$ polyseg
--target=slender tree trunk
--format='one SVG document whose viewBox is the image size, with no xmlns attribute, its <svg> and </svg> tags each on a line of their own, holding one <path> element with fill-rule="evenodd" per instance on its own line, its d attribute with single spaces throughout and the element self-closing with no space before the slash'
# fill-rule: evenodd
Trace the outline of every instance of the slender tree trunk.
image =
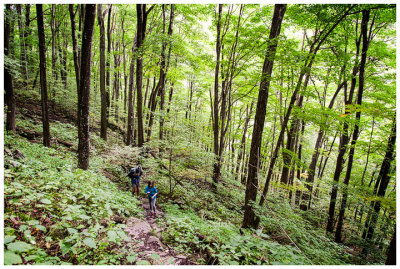
<svg viewBox="0 0 400 269">
<path fill-rule="evenodd" d="M 172 46 L 171 41 L 169 41 L 169 48 L 167 58 L 167 65 L 165 73 L 164 81 L 163 86 L 161 90 L 160 96 L 161 94 L 160 105 L 161 115 L 160 122 L 159 135 L 159 139 L 162 140 L 163 139 L 164 127 L 164 108 L 165 90 L 165 86 L 166 82 L 165 82 L 169 66 L 171 54 Z M 171 8 L 170 15 L 170 19 L 168 31 L 168 35 L 170 39 L 172 38 L 173 30 L 174 10 L 174 4 L 171 4 L 170 7 Z"/>
<path fill-rule="evenodd" d="M 341 235 L 348 195 L 348 187 L 350 180 L 353 162 L 355 150 L 356 143 L 358 139 L 359 133 L 359 127 L 361 115 L 361 111 L 356 111 L 356 120 L 351 143 L 350 149 L 348 157 L 348 164 L 344 182 L 345 187 L 343 193 L 342 201 L 339 213 L 338 222 L 337 228 L 335 236 L 335 242 L 342 242 Z M 363 40 L 363 44 L 361 58 L 359 73 L 359 83 L 357 98 L 357 105 L 362 106 L 362 98 L 364 87 L 364 78 L 365 68 L 367 57 L 367 53 L 370 40 L 368 38 L 368 32 L 369 10 L 363 10 L 362 14 L 363 14 L 361 26 L 361 32 Z"/>
<path fill-rule="evenodd" d="M 254 210 L 250 203 L 256 201 L 258 185 L 258 172 L 257 167 L 258 167 L 262 136 L 264 125 L 269 89 L 278 40 L 277 38 L 280 33 L 282 21 L 286 10 L 286 4 L 276 4 L 272 20 L 269 38 L 269 45 L 266 52 L 262 73 L 260 86 L 254 123 L 251 145 L 246 188 L 244 217 L 242 225 L 245 228 L 250 227 L 257 228 Z"/>
<path fill-rule="evenodd" d="M 359 47 L 361 39 L 361 35 L 360 38 L 356 40 L 356 59 L 355 64 L 353 68 L 351 82 L 349 97 L 347 99 L 347 88 L 345 84 L 345 115 L 345 119 L 343 125 L 343 132 L 340 139 L 339 149 L 333 181 L 329 207 L 328 214 L 328 218 L 326 232 L 333 232 L 334 226 L 334 218 L 335 208 L 337 196 L 338 185 L 343 166 L 344 160 L 344 156 L 347 150 L 347 147 L 349 140 L 347 115 L 348 116 L 350 112 L 348 108 L 352 103 L 354 92 L 356 85 L 356 75 L 358 71 L 359 67 L 358 63 Z"/>
<path fill-rule="evenodd" d="M 219 156 L 219 111 L 218 113 L 219 100 L 218 79 L 219 75 L 221 47 L 220 41 L 221 21 L 221 16 L 222 12 L 223 4 L 218 4 L 218 15 L 217 30 L 216 53 L 216 63 L 214 83 L 214 102 L 213 113 L 214 113 L 213 117 L 214 123 L 213 121 L 214 149 L 215 158 L 213 168 L 213 184 L 215 190 L 217 182 L 218 183 L 220 175 Z"/>
<path fill-rule="evenodd" d="M 28 52 L 31 51 L 32 46 L 29 41 L 28 43 L 27 41 L 27 37 L 28 39 L 30 35 L 31 37 L 32 31 L 30 27 L 30 10 L 31 6 L 30 4 L 26 4 L 25 7 L 25 28 L 24 26 L 25 32 L 24 30 L 25 46 L 26 59 L 27 67 L 31 61 L 30 57 Z M 28 73 L 27 75 L 29 75 Z"/>
<path fill-rule="evenodd" d="M 89 130 L 89 120 L 90 98 L 91 63 L 92 45 L 92 40 L 93 36 L 96 12 L 96 4 L 86 4 L 85 11 L 85 18 L 82 36 L 81 62 L 80 79 L 80 100 L 78 100 L 78 104 L 80 117 L 78 139 L 79 139 L 78 150 L 78 167 L 84 170 L 89 168 L 90 145 Z"/>
<path fill-rule="evenodd" d="M 107 32 L 107 45 L 106 64 L 106 87 L 107 105 L 108 109 L 107 110 L 107 122 L 110 112 L 110 103 L 111 105 L 110 98 L 110 69 L 111 63 L 110 65 L 111 57 L 111 31 L 112 33 L 111 26 L 111 25 L 112 3 L 111 5 L 110 3 L 108 10 Z"/>
<path fill-rule="evenodd" d="M 49 147 L 50 145 L 50 131 L 49 124 L 48 107 L 47 92 L 46 69 L 46 47 L 44 29 L 42 4 L 36 4 L 37 13 L 38 31 L 39 39 L 39 43 L 40 65 L 40 72 L 41 94 L 42 115 L 43 127 L 43 142 L 44 146 Z"/>
<path fill-rule="evenodd" d="M 55 97 L 55 92 L 57 77 L 56 63 L 57 59 L 56 52 L 56 29 L 56 24 L 55 19 L 56 21 L 55 14 L 55 4 L 52 4 L 51 11 L 51 22 L 52 42 L 52 77 L 53 81 L 52 92 L 52 97 L 53 101 Z"/>
<path fill-rule="evenodd" d="M 390 174 L 391 164 L 394 158 L 395 145 L 396 141 L 396 116 L 394 118 L 386 152 L 378 177 L 378 180 L 380 183 L 378 191 L 377 196 L 381 198 L 384 198 L 386 191 L 388 185 L 390 180 Z M 374 209 L 374 214 L 372 215 L 368 230 L 366 236 L 366 240 L 370 242 L 373 236 L 378 218 L 381 205 L 381 200 L 377 200 L 374 204 L 373 211 Z"/>
<path fill-rule="evenodd" d="M 249 122 L 253 110 L 254 102 L 252 102 L 250 108 L 250 110 L 246 109 L 246 117 L 243 130 L 243 133 L 240 145 L 237 161 L 235 176 L 235 181 L 239 178 L 241 178 L 241 175 L 240 170 L 243 157 L 243 156 L 245 153 L 246 136 Z M 245 184 L 245 182 L 242 182 L 242 184 Z"/>
<path fill-rule="evenodd" d="M 105 72 L 106 74 L 105 65 L 105 30 L 104 19 L 102 9 L 102 4 L 97 4 L 97 11 L 98 23 L 100 30 L 100 81 L 101 103 L 101 130 L 100 137 L 106 141 L 107 141 L 107 131 L 108 121 L 107 112 L 108 108 L 107 103 L 107 94 L 105 82 Z"/>
<path fill-rule="evenodd" d="M 127 130 L 126 145 L 128 145 L 132 144 L 132 139 L 134 128 L 134 99 L 132 99 L 132 95 L 134 90 L 134 59 L 131 60 L 130 68 L 129 83 L 128 104 L 128 111 Z M 132 48 L 132 56 L 133 54 L 134 56 L 137 39 L 137 35 L 136 33 L 134 40 Z"/>
<path fill-rule="evenodd" d="M 142 147 L 144 142 L 143 121 L 143 115 L 142 106 L 143 102 L 142 93 L 143 64 L 143 53 L 137 57 L 136 72 L 136 79 L 137 101 L 138 128 L 138 147 Z M 137 51 L 141 51 L 140 49 L 145 38 L 146 27 L 147 19 L 147 14 L 151 11 L 151 7 L 147 12 L 146 9 L 146 4 L 137 4 Z"/>
<path fill-rule="evenodd" d="M 75 71 L 76 83 L 77 90 L 78 100 L 80 100 L 80 88 L 79 90 L 80 84 L 80 73 L 79 58 L 79 54 L 76 36 L 75 25 L 75 19 L 74 6 L 73 4 L 69 4 L 69 10 L 71 23 L 71 27 L 73 46 L 73 55 Z M 79 113 L 77 113 L 77 117 L 78 133 L 80 132 L 79 127 L 80 117 Z M 78 111 L 79 109 L 79 103 L 78 105 Z"/>
<path fill-rule="evenodd" d="M 386 265 L 396 265 L 396 224 L 394 228 L 394 233 L 391 240 L 389 247 L 387 251 L 387 258 L 385 264 Z"/>
<path fill-rule="evenodd" d="M 6 131 L 16 132 L 15 112 L 16 108 L 15 97 L 12 78 L 11 74 L 9 70 L 12 67 L 5 65 L 4 68 L 4 78 L 5 100 L 5 105 L 7 106 Z M 10 27 L 11 5 L 7 3 L 6 8 L 4 15 L 5 15 L 4 26 L 4 55 L 10 57 Z"/>
<path fill-rule="evenodd" d="M 22 20 L 22 5 L 17 3 L 16 7 L 18 16 L 18 21 L 20 37 L 20 58 L 21 62 L 22 72 L 24 75 L 24 87 L 26 88 L 28 84 L 28 78 L 29 80 L 28 73 L 27 57 L 26 46 L 25 31 L 24 26 Z"/>
</svg>

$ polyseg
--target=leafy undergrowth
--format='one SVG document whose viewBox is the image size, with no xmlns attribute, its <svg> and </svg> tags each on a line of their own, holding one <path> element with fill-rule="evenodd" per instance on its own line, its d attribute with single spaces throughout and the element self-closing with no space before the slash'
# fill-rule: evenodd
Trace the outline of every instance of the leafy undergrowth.
<svg viewBox="0 0 400 269">
<path fill-rule="evenodd" d="M 199 255 L 198 262 L 202 264 L 238 264 L 242 265 L 259 264 L 263 265 L 274 264 L 308 265 L 313 264 L 333 264 L 337 265 L 368 262 L 358 260 L 352 255 L 347 247 L 336 243 L 325 235 L 325 231 L 312 225 L 309 221 L 301 216 L 301 212 L 296 212 L 280 194 L 274 194 L 268 198 L 268 204 L 274 214 L 266 206 L 256 209 L 261 218 L 259 230 L 240 229 L 243 216 L 244 186 L 234 180 L 232 175 L 225 170 L 216 192 L 212 190 L 210 172 L 212 167 L 207 160 L 199 161 L 199 155 L 204 154 L 201 149 L 189 143 L 174 144 L 174 149 L 172 154 L 166 150 L 162 155 L 162 164 L 150 157 L 143 160 L 144 165 L 156 172 L 150 178 L 155 180 L 157 186 L 161 193 L 158 203 L 166 213 L 166 219 L 159 222 L 165 227 L 162 235 L 165 242 L 174 247 L 177 251 L 186 253 L 194 257 Z M 301 251 L 297 249 L 282 231 L 280 226 L 288 233 Z M 162 165 L 169 167 L 169 159 L 173 160 L 171 164 L 171 175 Z M 154 146 L 153 142 L 153 150 L 157 151 Z"/>
<path fill-rule="evenodd" d="M 110 131 L 108 144 L 93 134 L 91 148 L 90 171 L 77 170 L 75 144 L 71 150 L 61 145 L 45 148 L 39 143 L 31 143 L 17 135 L 5 135 L 5 181 L 4 185 L 5 199 L 5 264 L 136 264 L 125 245 L 128 238 L 123 230 L 125 217 L 139 217 L 142 210 L 137 201 L 130 193 L 130 185 L 126 175 L 127 169 L 140 163 L 145 171 L 142 182 L 143 187 L 147 180 L 155 180 L 159 192 L 157 203 L 167 215 L 157 220 L 163 228 L 163 241 L 180 252 L 186 253 L 200 264 L 310 264 L 309 259 L 314 264 L 335 264 L 368 263 L 353 256 L 350 250 L 325 235 L 325 231 L 316 227 L 288 204 L 287 200 L 278 193 L 268 196 L 268 206 L 256 209 L 261 219 L 260 229 L 255 231 L 240 228 L 243 215 L 244 187 L 227 171 L 223 170 L 221 180 L 217 187 L 217 192 L 213 191 L 211 182 L 212 154 L 192 143 L 188 142 L 184 132 L 178 133 L 164 145 L 155 139 L 139 149 L 120 145 L 122 139 Z M 76 129 L 72 123 L 56 121 L 50 125 L 52 135 L 69 142 L 76 143 Z M 18 114 L 17 127 L 29 130 L 41 131 L 40 119 L 35 115 Z M 301 250 L 296 249 L 279 227 L 282 226 Z M 158 154 L 158 147 L 167 146 L 162 154 Z M 18 156 L 16 149 L 25 156 Z M 152 156 L 162 155 L 157 159 Z"/>
<path fill-rule="evenodd" d="M 13 155 L 5 154 L 5 181 L 4 185 L 5 203 L 5 212 L 4 216 L 5 228 L 5 264 L 127 264 L 126 255 L 119 250 L 129 238 L 123 230 L 125 226 L 122 222 L 126 217 L 139 216 L 142 210 L 137 201 L 129 192 L 121 190 L 100 172 L 103 165 L 101 158 L 93 158 L 90 170 L 86 171 L 76 168 L 76 154 L 60 146 L 53 148 L 46 148 L 38 143 L 31 143 L 21 137 L 5 134 L 5 148 L 9 153 L 17 150 L 25 156 L 16 160 Z M 52 124 L 61 133 L 73 135 L 70 124 Z M 73 141 L 77 141 L 70 137 L 64 137 Z"/>
</svg>

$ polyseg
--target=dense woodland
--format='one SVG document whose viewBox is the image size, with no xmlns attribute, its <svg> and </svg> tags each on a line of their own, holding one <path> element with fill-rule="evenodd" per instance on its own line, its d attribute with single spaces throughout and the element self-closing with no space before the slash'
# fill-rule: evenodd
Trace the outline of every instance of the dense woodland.
<svg viewBox="0 0 400 269">
<path fill-rule="evenodd" d="M 269 5 L 245 4 L 186 5 L 182 4 L 82 4 L 57 5 L 6 4 L 4 8 L 4 204 L 4 264 L 353 264 L 396 264 L 396 5 L 283 4 Z M 142 200 L 132 196 L 127 175 L 129 168 L 139 164 L 144 168 L 143 187 L 149 179 L 155 180 L 160 196 L 157 200 L 162 215 L 152 222 L 150 234 L 170 250 L 167 257 L 164 248 L 153 248 L 129 235 L 132 217 L 143 220 Z"/>
</svg>

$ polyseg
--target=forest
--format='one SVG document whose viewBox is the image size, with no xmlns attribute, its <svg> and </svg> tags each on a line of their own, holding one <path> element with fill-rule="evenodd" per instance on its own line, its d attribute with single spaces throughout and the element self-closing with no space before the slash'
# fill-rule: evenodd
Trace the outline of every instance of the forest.
<svg viewBox="0 0 400 269">
<path fill-rule="evenodd" d="M 396 265 L 396 4 L 163 4 L 4 4 L 4 117 L 4 265 L 31 265 L 330 265 Z"/>
</svg>

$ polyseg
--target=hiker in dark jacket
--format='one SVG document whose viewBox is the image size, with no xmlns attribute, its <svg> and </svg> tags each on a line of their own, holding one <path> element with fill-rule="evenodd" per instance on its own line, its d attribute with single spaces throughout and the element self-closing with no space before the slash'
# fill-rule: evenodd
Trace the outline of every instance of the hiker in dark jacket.
<svg viewBox="0 0 400 269">
<path fill-rule="evenodd" d="M 142 170 L 140 165 L 139 164 L 138 168 L 131 168 L 131 169 L 127 176 L 131 179 L 131 181 L 133 189 L 132 194 L 135 195 L 135 192 L 139 198 L 140 192 L 140 177 L 142 174 Z"/>
</svg>

